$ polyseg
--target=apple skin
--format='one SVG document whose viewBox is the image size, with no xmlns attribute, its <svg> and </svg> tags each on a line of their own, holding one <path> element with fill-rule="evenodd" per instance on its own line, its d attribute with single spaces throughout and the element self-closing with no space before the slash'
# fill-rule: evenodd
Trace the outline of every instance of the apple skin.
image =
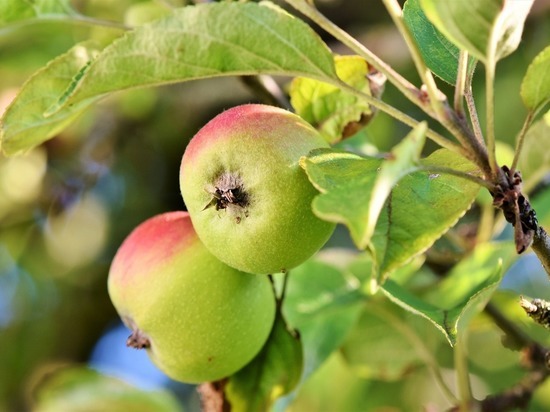
<svg viewBox="0 0 550 412">
<path fill-rule="evenodd" d="M 183 156 L 180 171 L 180 187 L 184 201 L 198 235 L 208 249 L 221 260 L 231 266 L 249 273 L 263 274 L 283 272 L 304 262 L 322 247 L 333 232 L 335 225 L 321 220 L 312 213 L 311 201 L 318 193 L 299 164 L 299 159 L 313 149 L 329 146 L 314 128 L 298 116 L 288 111 L 267 105 L 249 104 L 234 107 L 218 115 L 203 127 L 190 141 Z M 237 186 L 237 190 L 224 191 L 222 187 Z"/>
<path fill-rule="evenodd" d="M 188 214 L 184 212 L 168 212 L 151 218 L 139 225 L 124 241 L 116 254 L 111 266 L 108 279 L 108 291 L 114 306 L 124 322 L 133 332 L 127 342 L 128 346 L 147 349 L 152 361 L 171 378 L 188 383 L 195 383 L 218 380 L 235 372 L 247 364 L 260 350 L 267 339 L 275 319 L 275 300 L 269 279 L 241 272 L 222 263 L 207 250 L 197 237 Z"/>
</svg>

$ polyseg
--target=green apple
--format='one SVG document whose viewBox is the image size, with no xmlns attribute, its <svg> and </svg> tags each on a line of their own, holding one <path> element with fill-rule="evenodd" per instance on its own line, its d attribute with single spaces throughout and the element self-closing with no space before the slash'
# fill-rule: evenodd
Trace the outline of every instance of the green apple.
<svg viewBox="0 0 550 412">
<path fill-rule="evenodd" d="M 197 237 L 188 214 L 184 212 L 170 212 L 150 218 L 137 227 L 125 240 L 117 252 L 111 266 L 108 279 L 108 289 L 112 302 L 124 322 L 133 332 L 126 343 L 134 348 L 146 348 L 153 362 L 169 376 L 178 381 L 193 383 L 217 380 L 232 374 L 244 366 L 260 351 L 271 330 L 275 315 L 275 300 L 269 279 L 241 272 L 222 263 L 207 250 Z"/>
<path fill-rule="evenodd" d="M 221 260 L 229 265 L 245 272 L 260 274 L 281 272 L 301 264 L 321 248 L 333 232 L 335 225 L 321 220 L 312 213 L 311 202 L 317 193 L 299 164 L 299 159 L 313 149 L 329 146 L 314 128 L 298 116 L 288 111 L 267 105 L 249 104 L 232 108 L 218 115 L 203 127 L 190 141 L 183 156 L 180 172 L 180 187 L 184 201 L 198 235 L 208 249 Z"/>
</svg>

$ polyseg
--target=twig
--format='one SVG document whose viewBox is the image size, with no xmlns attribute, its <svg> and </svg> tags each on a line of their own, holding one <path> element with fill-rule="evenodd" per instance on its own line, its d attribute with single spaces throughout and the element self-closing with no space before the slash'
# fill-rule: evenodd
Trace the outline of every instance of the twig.
<svg viewBox="0 0 550 412">
<path fill-rule="evenodd" d="M 488 303 L 484 309 L 485 313 L 490 316 L 495 323 L 506 335 L 508 346 L 513 343 L 513 348 L 518 350 L 524 347 L 528 347 L 534 343 L 530 337 L 507 318 L 491 303 Z"/>
<path fill-rule="evenodd" d="M 477 410 L 484 412 L 503 412 L 527 408 L 534 392 L 550 375 L 550 370 L 548 367 L 548 350 L 533 340 L 502 314 L 493 304 L 489 303 L 485 308 L 485 312 L 490 316 L 498 327 L 505 333 L 508 340 L 508 344 L 512 343 L 516 349 L 523 349 L 523 364 L 532 370 L 516 385 L 501 393 L 489 396 L 481 401 L 477 401 Z M 452 411 L 457 411 L 459 408 L 453 408 Z"/>
<path fill-rule="evenodd" d="M 240 79 L 245 86 L 249 88 L 256 97 L 260 99 L 263 103 L 287 109 L 292 108 L 284 93 L 279 86 L 273 79 L 271 76 L 263 75 L 259 76 L 255 74 L 250 76 L 240 76 Z"/>
<path fill-rule="evenodd" d="M 529 111 L 524 122 L 521 130 L 517 138 L 515 152 L 513 161 L 511 167 L 510 167 L 512 171 L 515 171 L 521 154 L 526 133 L 533 119 L 534 115 L 534 111 Z"/>
<path fill-rule="evenodd" d="M 496 152 L 495 148 L 496 146 L 494 108 L 494 83 L 496 62 L 492 61 L 495 59 L 490 57 L 485 67 L 486 73 L 486 141 L 489 164 L 494 178 L 498 177 L 499 169 L 496 158 Z"/>
<path fill-rule="evenodd" d="M 101 19 L 98 19 L 78 14 L 65 20 L 70 23 L 74 22 L 78 24 L 96 26 L 102 26 L 108 28 L 110 28 L 127 31 L 133 28 L 125 24 L 113 21 Z"/>
<path fill-rule="evenodd" d="M 466 147 L 474 154 L 474 162 L 483 172 L 486 177 L 492 176 L 487 149 L 484 143 L 477 138 L 464 118 L 459 117 L 448 105 L 446 101 L 444 107 L 446 108 L 447 115 L 442 125 L 450 132 Z"/>
<path fill-rule="evenodd" d="M 428 95 L 431 108 L 435 114 L 435 118 L 443 124 L 445 121 L 446 114 L 443 102 L 446 98 L 438 88 L 431 72 L 427 67 L 414 39 L 403 20 L 403 12 L 397 0 L 382 0 L 395 25 L 405 41 L 410 52 L 418 73 L 426 89 Z"/>
<path fill-rule="evenodd" d="M 479 402 L 480 410 L 483 412 L 500 412 L 520 410 L 524 410 L 528 407 L 534 392 L 541 384 L 545 382 L 549 375 L 548 371 L 542 370 L 535 370 L 527 375 L 526 377 L 515 386 L 507 390 L 502 393 L 490 396 Z"/>
<path fill-rule="evenodd" d="M 468 65 L 469 56 L 467 51 L 461 50 L 459 55 L 457 75 L 456 83 L 455 87 L 454 104 L 454 109 L 458 116 L 463 118 L 465 117 L 464 108 L 464 96 L 466 88 Z"/>
<path fill-rule="evenodd" d="M 501 174 L 504 178 L 495 186 L 497 190 L 491 192 L 493 199 L 493 205 L 502 210 L 505 219 L 514 226 L 514 237 L 517 253 L 523 253 L 530 245 L 539 259 L 546 273 L 550 276 L 550 238 L 547 232 L 539 225 L 536 214 L 527 198 L 522 191 L 522 182 L 520 174 L 503 166 L 500 170 Z"/>
<path fill-rule="evenodd" d="M 468 81 L 468 85 L 465 91 L 465 97 L 468 110 L 474 134 L 476 138 L 480 143 L 480 144 L 484 144 L 483 132 L 482 132 L 480 123 L 471 86 L 471 77 Z"/>
<path fill-rule="evenodd" d="M 512 172 L 506 165 L 499 169 L 499 175 L 494 179 L 500 179 L 499 183 L 495 184 L 496 190 L 491 192 L 494 206 L 501 209 L 506 220 L 514 226 L 514 239 L 517 253 L 521 255 L 527 248 L 531 246 L 535 235 L 539 228 L 535 212 L 532 208 L 528 200 L 522 193 L 522 182 L 521 175 L 517 172 Z"/>
<path fill-rule="evenodd" d="M 550 276 L 550 238 L 547 232 L 540 225 L 534 233 L 533 242 L 531 246 L 541 263 L 548 276 Z"/>
</svg>

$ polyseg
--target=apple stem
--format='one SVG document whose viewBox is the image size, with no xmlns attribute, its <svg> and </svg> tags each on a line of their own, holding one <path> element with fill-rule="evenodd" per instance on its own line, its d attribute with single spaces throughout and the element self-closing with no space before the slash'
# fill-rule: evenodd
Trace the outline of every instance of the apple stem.
<svg viewBox="0 0 550 412">
<path fill-rule="evenodd" d="M 226 378 L 219 381 L 203 383 L 197 387 L 201 402 L 202 411 L 207 412 L 229 412 L 231 409 L 231 405 L 226 397 L 225 388 L 228 383 L 228 379 Z"/>
<path fill-rule="evenodd" d="M 281 307 L 284 300 L 286 294 L 288 282 L 289 275 L 289 271 L 285 269 L 284 271 L 283 269 L 283 283 L 281 293 L 278 300 L 278 303 Z"/>
<path fill-rule="evenodd" d="M 288 277 L 289 273 L 288 270 L 284 269 L 280 271 L 283 275 L 283 281 L 281 287 L 281 291 L 279 295 L 277 293 L 277 289 L 275 284 L 275 280 L 272 274 L 269 274 L 268 277 L 270 281 L 272 286 L 273 292 L 275 296 L 277 308 L 280 310 L 282 306 L 286 293 L 288 281 Z"/>
</svg>

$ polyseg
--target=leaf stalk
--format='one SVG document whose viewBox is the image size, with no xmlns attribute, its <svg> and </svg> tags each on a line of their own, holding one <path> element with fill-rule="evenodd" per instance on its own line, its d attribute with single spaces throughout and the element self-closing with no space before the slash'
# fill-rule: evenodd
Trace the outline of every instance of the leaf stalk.
<svg viewBox="0 0 550 412">
<path fill-rule="evenodd" d="M 527 131 L 532 122 L 534 115 L 534 111 L 530 110 L 527 115 L 516 141 L 516 147 L 514 156 L 511 168 L 512 171 L 515 171 L 523 148 L 523 145 Z"/>
<path fill-rule="evenodd" d="M 470 411 L 470 404 L 473 398 L 472 394 L 468 368 L 468 362 L 465 347 L 465 337 L 460 338 L 454 347 L 454 362 L 457 378 L 457 382 L 459 397 L 459 412 L 466 412 Z"/>
<path fill-rule="evenodd" d="M 484 140 L 483 133 L 481 127 L 475 102 L 473 95 L 471 84 L 471 77 L 469 77 L 467 87 L 465 93 L 465 98 L 473 131 L 475 138 L 478 140 L 479 144 L 484 145 Z"/>
<path fill-rule="evenodd" d="M 386 7 L 395 24 L 403 37 L 408 47 L 414 62 L 425 88 L 429 98 L 430 105 L 435 116 L 431 115 L 442 124 L 460 143 L 465 148 L 472 154 L 471 160 L 475 162 L 483 171 L 487 175 L 490 171 L 487 159 L 485 147 L 478 141 L 472 133 L 463 116 L 451 109 L 448 105 L 446 96 L 440 91 L 431 72 L 426 65 L 419 49 L 410 31 L 404 22 L 401 8 L 397 0 L 383 0 Z M 467 69 L 467 55 L 466 60 L 464 71 Z M 427 110 L 426 114 L 431 114 Z"/>
<path fill-rule="evenodd" d="M 454 109 L 458 116 L 462 118 L 466 117 L 465 116 L 464 105 L 464 96 L 466 88 L 468 65 L 468 61 L 469 55 L 467 51 L 460 50 L 460 53 L 458 63 L 457 77 L 455 86 L 454 105 Z"/>
<path fill-rule="evenodd" d="M 418 73 L 424 85 L 429 98 L 429 103 L 436 119 L 443 123 L 445 118 L 445 109 L 443 103 L 445 97 L 438 88 L 431 72 L 427 67 L 415 41 L 408 28 L 404 22 L 402 9 L 397 0 L 382 0 L 395 25 L 405 41 L 410 52 Z"/>
<path fill-rule="evenodd" d="M 448 174 L 465 179 L 477 184 L 486 188 L 490 191 L 494 191 L 495 187 L 491 182 L 477 176 L 464 172 L 450 168 L 439 166 L 435 166 L 430 165 L 426 166 L 423 166 L 419 169 L 432 173 Z"/>
<path fill-rule="evenodd" d="M 436 382 L 448 401 L 453 404 L 457 404 L 458 400 L 453 391 L 449 388 L 444 379 L 436 359 L 416 332 L 406 323 L 380 305 L 371 305 L 370 310 L 376 315 L 383 319 L 401 333 L 410 343 L 429 368 Z"/>
<path fill-rule="evenodd" d="M 491 57 L 486 64 L 486 116 L 487 120 L 486 125 L 486 141 L 489 164 L 494 178 L 498 178 L 499 170 L 498 164 L 496 158 L 496 148 L 494 107 L 494 91 L 495 63 Z"/>
</svg>

